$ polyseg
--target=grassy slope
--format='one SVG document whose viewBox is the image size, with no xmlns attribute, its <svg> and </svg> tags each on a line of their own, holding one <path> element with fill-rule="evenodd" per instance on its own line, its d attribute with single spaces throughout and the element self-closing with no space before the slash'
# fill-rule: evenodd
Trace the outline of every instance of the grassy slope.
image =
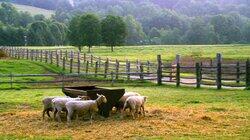
<svg viewBox="0 0 250 140">
<path fill-rule="evenodd" d="M 34 62 L 25 60 L 0 60 L 0 74 L 37 74 L 54 73 L 58 73 L 62 72 L 62 70 L 61 68 L 57 68 L 56 66 L 38 62 Z M 52 80 L 55 78 L 49 77 L 18 77 L 13 79 L 15 81 L 33 81 L 48 80 Z M 15 84 L 13 85 L 15 88 L 26 87 L 24 84 Z M 8 84 L 1 84 L 0 87 L 1 88 L 5 89 L 10 87 L 10 85 Z M 7 78 L 1 78 L 0 80 L 3 81 L 8 81 L 11 79 Z"/>
<path fill-rule="evenodd" d="M 48 10 L 44 9 L 31 6 L 17 4 L 13 4 L 17 9 L 19 11 L 26 11 L 30 13 L 32 15 L 42 14 L 43 15 L 47 18 L 49 18 L 53 15 L 51 14 L 54 14 L 54 11 L 50 10 Z"/>
<path fill-rule="evenodd" d="M 63 95 L 61 89 L 17 90 L 12 90 L 0 91 L 0 137 L 13 138 L 25 137 L 30 138 L 54 138 L 55 136 L 59 138 L 73 138 L 77 139 L 86 138 L 100 138 L 101 134 L 106 138 L 118 138 L 116 139 L 129 138 L 174 138 L 181 137 L 185 139 L 196 138 L 206 138 L 211 139 L 215 138 L 219 139 L 234 138 L 248 139 L 249 135 L 250 114 L 249 91 L 233 90 L 216 90 L 184 88 L 174 88 L 167 86 L 155 86 L 147 87 L 118 85 L 119 88 L 124 88 L 128 91 L 136 91 L 149 97 L 146 110 L 148 111 L 145 118 L 133 120 L 129 117 L 121 119 L 116 114 L 104 121 L 100 118 L 96 118 L 93 125 L 90 125 L 88 121 L 83 121 L 73 122 L 72 126 L 67 126 L 66 123 L 59 124 L 50 120 L 41 121 L 41 112 L 42 106 L 40 102 L 44 96 Z"/>
<path fill-rule="evenodd" d="M 250 57 L 249 55 L 250 53 L 250 45 L 166 45 L 162 46 L 131 46 L 115 47 L 115 50 L 112 54 L 109 47 L 93 47 L 92 49 L 92 53 L 96 56 L 107 57 L 122 60 L 127 60 L 125 59 L 134 60 L 138 59 L 141 60 L 145 60 L 156 61 L 156 56 L 157 54 L 161 54 L 163 59 L 166 60 L 172 60 L 174 59 L 176 54 L 180 54 L 182 56 L 189 56 L 193 55 L 198 56 L 204 58 L 215 58 L 217 52 L 218 53 L 222 53 L 224 59 L 236 59 L 245 60 Z M 30 48 L 49 49 L 55 49 L 59 47 L 32 47 Z M 63 47 L 63 49 L 75 49 L 77 48 L 71 47 Z M 83 47 L 83 52 L 87 52 L 87 47 Z"/>
</svg>

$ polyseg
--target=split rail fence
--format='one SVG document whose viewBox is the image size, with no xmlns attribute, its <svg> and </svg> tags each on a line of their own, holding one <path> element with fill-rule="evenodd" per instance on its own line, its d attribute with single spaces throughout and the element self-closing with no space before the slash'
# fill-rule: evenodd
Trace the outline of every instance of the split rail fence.
<svg viewBox="0 0 250 140">
<path fill-rule="evenodd" d="M 165 62 L 161 59 L 161 55 L 157 55 L 157 62 L 143 61 L 130 61 L 128 60 L 124 61 L 114 60 L 107 58 L 105 59 L 84 53 L 65 50 L 38 50 L 26 49 L 15 47 L 1 47 L 0 49 L 5 52 L 8 56 L 17 59 L 25 59 L 33 61 L 38 61 L 55 65 L 62 68 L 65 72 L 64 74 L 56 74 L 56 76 L 73 76 L 90 75 L 94 77 L 101 77 L 105 79 L 111 79 L 112 83 L 116 80 L 136 80 L 157 82 L 157 84 L 174 84 L 178 87 L 182 85 L 191 85 L 198 88 L 202 86 L 216 87 L 217 89 L 221 89 L 223 87 L 239 88 L 250 87 L 250 64 L 249 60 L 245 61 L 239 61 L 228 63 L 223 63 L 221 54 L 217 54 L 216 60 L 208 64 L 203 62 L 196 62 L 195 65 L 185 65 L 180 62 L 180 56 L 176 54 L 176 60 L 173 62 Z M 21 76 L 30 76 L 28 75 L 19 75 L 11 74 L 5 75 L 1 74 L 0 77 L 7 77 L 11 78 Z M 40 74 L 37 76 L 44 76 Z M 57 82 L 63 82 L 62 80 Z"/>
</svg>

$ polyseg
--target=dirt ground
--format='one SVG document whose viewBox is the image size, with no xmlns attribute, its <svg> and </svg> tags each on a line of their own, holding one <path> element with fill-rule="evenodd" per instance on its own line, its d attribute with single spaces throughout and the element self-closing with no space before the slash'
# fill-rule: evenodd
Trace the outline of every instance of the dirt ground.
<svg viewBox="0 0 250 140">
<path fill-rule="evenodd" d="M 149 106 L 146 111 L 146 117 L 140 117 L 134 120 L 129 116 L 125 116 L 122 120 L 119 114 L 112 114 L 111 117 L 107 118 L 96 117 L 92 125 L 88 120 L 73 121 L 72 125 L 67 125 L 65 117 L 62 123 L 55 122 L 51 119 L 47 118 L 42 121 L 41 111 L 34 110 L 30 111 L 29 107 L 24 107 L 19 111 L 8 112 L 0 114 L 0 135 L 7 135 L 26 136 L 33 138 L 38 136 L 55 137 L 55 138 L 68 137 L 75 139 L 149 139 L 153 138 L 158 139 L 166 139 L 179 137 L 190 138 L 197 137 L 199 138 L 204 137 L 208 138 L 221 137 L 235 137 L 240 136 L 242 127 L 249 126 L 249 121 L 246 114 L 232 110 L 213 112 L 208 111 L 205 107 L 191 108 L 183 108 L 166 106 L 161 108 L 154 106 Z"/>
</svg>

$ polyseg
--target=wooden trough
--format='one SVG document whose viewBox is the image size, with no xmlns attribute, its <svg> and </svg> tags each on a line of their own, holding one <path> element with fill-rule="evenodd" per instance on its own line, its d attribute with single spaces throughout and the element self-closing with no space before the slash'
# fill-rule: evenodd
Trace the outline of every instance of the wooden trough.
<svg viewBox="0 0 250 140">
<path fill-rule="evenodd" d="M 65 95 L 70 97 L 74 98 L 80 95 L 84 96 L 88 96 L 89 97 L 93 100 L 97 99 L 97 94 L 101 94 L 105 96 L 107 99 L 107 103 L 104 104 L 104 103 L 99 106 L 99 113 L 100 115 L 105 117 L 109 117 L 109 114 L 112 109 L 118 102 L 120 98 L 124 95 L 125 91 L 125 89 L 109 89 L 101 88 L 94 86 L 81 86 L 77 87 L 64 87 L 62 90 Z"/>
</svg>

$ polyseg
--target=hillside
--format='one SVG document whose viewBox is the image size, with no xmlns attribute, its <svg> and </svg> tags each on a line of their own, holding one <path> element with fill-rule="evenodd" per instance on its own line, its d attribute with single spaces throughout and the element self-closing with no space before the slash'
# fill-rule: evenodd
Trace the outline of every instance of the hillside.
<svg viewBox="0 0 250 140">
<path fill-rule="evenodd" d="M 30 15 L 35 15 L 40 14 L 44 15 L 46 18 L 50 18 L 52 15 L 53 13 L 54 15 L 54 11 L 50 10 L 48 10 L 44 9 L 31 6 L 17 4 L 13 4 L 17 9 L 19 11 L 26 11 L 30 13 L 32 14 Z"/>
</svg>

